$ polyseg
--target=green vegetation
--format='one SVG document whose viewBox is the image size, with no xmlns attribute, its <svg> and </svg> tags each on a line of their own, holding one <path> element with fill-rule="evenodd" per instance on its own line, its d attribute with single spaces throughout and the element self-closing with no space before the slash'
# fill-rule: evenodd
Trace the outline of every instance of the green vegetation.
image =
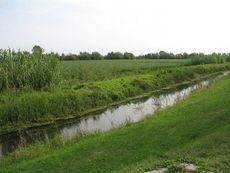
<svg viewBox="0 0 230 173">
<path fill-rule="evenodd" d="M 96 52 L 90 53 L 84 52 L 77 55 L 59 55 L 54 53 L 44 54 L 44 50 L 39 46 L 34 46 L 32 53 L 26 52 L 17 52 L 9 50 L 0 50 L 0 134 L 15 129 L 51 122 L 60 119 L 83 116 L 86 112 L 101 108 L 159 90 L 165 87 L 183 82 L 197 79 L 223 71 L 230 70 L 230 64 L 224 62 L 229 60 L 229 54 L 213 54 L 209 55 L 199 54 L 171 54 L 162 51 L 156 54 L 149 54 L 137 57 L 130 53 L 111 52 L 107 55 L 103 56 Z M 230 77 L 228 79 L 196 93 L 187 100 L 172 108 L 160 113 L 156 117 L 152 117 L 139 123 L 106 133 L 77 138 L 68 142 L 63 141 L 57 137 L 48 144 L 39 144 L 21 149 L 0 160 L 0 172 L 143 172 L 154 168 L 167 166 L 171 172 L 176 172 L 180 162 L 193 162 L 199 165 L 203 169 L 220 172 L 230 169 L 228 164 L 230 155 L 229 120 L 229 91 Z M 76 60 L 91 59 L 100 61 L 58 61 L 69 56 Z"/>
<path fill-rule="evenodd" d="M 192 53 L 190 54 L 186 53 L 180 54 L 182 53 L 176 54 L 170 53 L 163 51 L 158 52 L 160 53 L 147 53 L 149 54 L 135 56 L 134 54 L 126 52 L 125 53 L 117 52 L 110 52 L 106 55 L 102 55 L 98 52 L 94 52 L 90 53 L 86 52 L 80 52 L 80 54 L 69 54 L 67 55 L 63 54 L 60 56 L 58 56 L 60 59 L 65 60 L 104 60 L 102 59 L 109 60 L 115 60 L 115 59 L 119 60 L 123 60 L 127 59 L 131 60 L 136 59 L 179 59 L 188 59 L 199 58 L 204 59 L 208 57 L 209 58 L 217 57 L 223 59 L 229 58 L 230 56 L 230 54 L 225 54 L 227 53 L 222 54 L 218 53 L 207 54 L 199 53 Z"/>
<path fill-rule="evenodd" d="M 111 172 L 116 173 L 126 172 L 139 173 L 157 168 L 166 167 L 170 168 L 170 173 L 177 172 L 179 163 L 184 162 L 194 163 L 200 167 L 200 171 L 205 170 L 213 172 L 228 172 L 230 169 L 230 117 L 229 119 L 230 111 L 229 107 L 230 99 L 230 79 L 229 77 L 224 80 L 219 81 L 208 87 L 195 92 L 186 99 L 175 106 L 157 114 L 156 116 L 147 118 L 141 122 L 119 129 L 93 136 L 89 136 L 78 138 L 66 143 L 59 142 L 48 144 L 42 144 L 19 150 L 5 158 L 0 159 L 0 172 L 4 173 L 17 172 L 29 173 L 30 172 L 68 172 L 107 173 Z"/>
<path fill-rule="evenodd" d="M 35 45 L 32 49 L 32 53 L 34 54 L 41 55 L 44 51 L 44 49 L 38 45 Z"/>
<path fill-rule="evenodd" d="M 212 65 L 200 66 L 182 67 L 159 70 L 143 75 L 134 75 L 108 80 L 102 81 L 88 82 L 76 85 L 59 85 L 58 87 L 50 88 L 40 91 L 29 90 L 5 92 L 1 94 L 0 101 L 0 121 L 1 131 L 7 128 L 9 129 L 11 126 L 15 128 L 20 127 L 27 124 L 51 121 L 58 118 L 65 118 L 73 116 L 80 116 L 86 111 L 110 104 L 116 102 L 124 100 L 128 98 L 137 96 L 149 92 L 161 89 L 161 88 L 176 84 L 180 82 L 188 81 L 205 75 L 230 69 L 229 64 L 222 64 L 220 65 Z"/>
<path fill-rule="evenodd" d="M 227 60 L 225 61 L 230 62 L 230 56 L 225 59 Z"/>
<path fill-rule="evenodd" d="M 29 54 L 25 52 L 16 52 L 9 50 L 0 50 L 0 92 L 9 89 L 21 89 L 27 87 L 29 87 L 33 89 L 38 90 L 42 89 L 42 88 L 51 86 L 57 78 L 58 73 L 57 72 L 57 59 L 49 55 L 44 56 L 44 55 L 36 53 L 34 54 Z"/>
<path fill-rule="evenodd" d="M 207 56 L 203 55 L 205 56 L 199 56 L 192 58 L 191 59 L 191 63 L 192 65 L 207 64 L 220 64 L 226 62 L 224 61 L 228 59 L 225 58 L 220 56 L 214 55 L 210 56 Z"/>
<path fill-rule="evenodd" d="M 68 83 L 74 83 L 74 84 L 88 81 L 103 80 L 111 79 L 123 76 L 138 74 L 142 74 L 145 73 L 164 68 L 168 68 L 180 66 L 184 65 L 189 61 L 187 60 L 181 60 L 177 59 L 179 60 L 112 60 L 90 61 L 63 61 L 59 63 L 59 67 L 61 75 L 66 81 Z"/>
<path fill-rule="evenodd" d="M 0 50 L 0 106 L 0 133 L 9 129 L 52 121 L 59 118 L 65 118 L 73 116 L 80 116 L 90 110 L 104 106 L 146 93 L 160 89 L 164 87 L 203 76 L 208 74 L 226 70 L 230 68 L 229 64 L 212 65 L 202 66 L 183 66 L 188 62 L 185 60 L 150 60 L 117 60 L 85 61 L 63 61 L 58 64 L 58 57 L 55 53 L 45 54 L 43 52 L 44 50 L 39 46 L 34 46 L 32 54 L 27 52 L 17 52 L 9 50 Z M 160 56 L 166 56 L 165 53 L 160 52 Z M 127 53 L 126 56 L 133 56 Z M 95 56 L 99 55 L 94 53 Z"/>
</svg>

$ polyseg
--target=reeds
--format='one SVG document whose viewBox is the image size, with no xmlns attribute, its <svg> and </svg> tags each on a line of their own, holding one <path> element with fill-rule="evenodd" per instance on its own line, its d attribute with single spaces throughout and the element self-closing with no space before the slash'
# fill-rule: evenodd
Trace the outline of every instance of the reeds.
<svg viewBox="0 0 230 173">
<path fill-rule="evenodd" d="M 49 86 L 54 83 L 58 76 L 57 64 L 58 60 L 51 54 L 47 55 L 39 54 L 31 54 L 27 52 L 22 52 L 20 51 L 16 52 L 12 50 L 0 50 L 0 92 L 9 89 L 21 89 L 27 87 L 37 90 L 39 90 L 45 87 Z"/>
</svg>

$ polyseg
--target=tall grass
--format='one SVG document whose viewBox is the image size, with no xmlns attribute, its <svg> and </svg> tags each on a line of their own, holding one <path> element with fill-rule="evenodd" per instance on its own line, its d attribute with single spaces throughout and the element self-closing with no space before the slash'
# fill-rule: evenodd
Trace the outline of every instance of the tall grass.
<svg viewBox="0 0 230 173">
<path fill-rule="evenodd" d="M 16 52 L 12 50 L 0 50 L 0 92 L 9 89 L 21 89 L 27 87 L 37 90 L 39 90 L 54 83 L 58 76 L 57 64 L 58 60 L 51 55 L 33 54 L 26 52 Z"/>
<path fill-rule="evenodd" d="M 225 62 L 225 58 L 220 56 L 206 55 L 202 56 L 198 56 L 191 58 L 190 64 L 191 63 L 193 65 L 208 64 L 220 64 Z"/>
</svg>

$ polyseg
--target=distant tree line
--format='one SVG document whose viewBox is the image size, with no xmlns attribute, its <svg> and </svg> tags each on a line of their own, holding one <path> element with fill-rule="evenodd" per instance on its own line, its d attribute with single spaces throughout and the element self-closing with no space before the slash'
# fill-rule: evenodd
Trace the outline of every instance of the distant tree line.
<svg viewBox="0 0 230 173">
<path fill-rule="evenodd" d="M 73 53 L 67 54 L 60 54 L 52 52 L 50 53 L 44 53 L 44 49 L 41 47 L 37 45 L 35 45 L 32 50 L 32 54 L 35 55 L 39 55 L 48 56 L 52 55 L 52 57 L 56 57 L 58 59 L 66 61 L 75 60 L 109 60 L 136 59 L 191 59 L 191 62 L 193 65 L 200 64 L 221 63 L 225 61 L 226 61 L 230 62 L 230 53 L 222 53 L 224 54 L 218 53 L 207 54 L 201 53 L 189 53 L 191 54 L 185 53 L 177 53 L 179 54 L 170 53 L 163 51 L 161 51 L 157 53 L 150 53 L 136 56 L 132 53 L 127 52 L 123 53 L 119 52 L 110 52 L 106 55 L 102 55 L 98 52 L 91 52 L 93 53 L 85 52 L 81 52 L 78 54 L 71 54 Z M 31 54 L 30 52 L 22 51 L 27 54 Z"/>
<path fill-rule="evenodd" d="M 109 52 L 108 54 L 104 55 L 103 55 L 98 52 L 91 52 L 93 53 L 85 52 L 81 52 L 78 54 L 66 54 L 62 53 L 61 55 L 57 53 L 52 52 L 50 53 L 44 53 L 44 49 L 41 47 L 37 45 L 35 45 L 32 50 L 32 53 L 31 53 L 27 51 L 23 51 L 24 54 L 30 55 L 37 55 L 37 56 L 41 55 L 44 57 L 51 57 L 49 56 L 55 57 L 60 60 L 66 61 L 79 60 L 119 60 L 146 59 L 190 59 L 190 64 L 194 65 L 201 64 L 203 64 L 222 63 L 226 61 L 230 62 L 230 53 L 222 53 L 224 54 L 218 53 L 207 54 L 201 53 L 177 53 L 179 54 L 170 53 L 163 51 L 161 51 L 157 53 L 150 53 L 142 55 L 137 55 L 137 56 L 132 53 L 127 52 L 123 53 L 119 52 Z M 20 52 L 22 51 L 17 51 Z"/>
<path fill-rule="evenodd" d="M 160 51 L 159 53 L 147 53 L 149 54 L 135 56 L 134 54 L 127 52 L 123 53 L 119 52 L 110 52 L 106 55 L 102 55 L 98 52 L 94 52 L 90 53 L 86 52 L 81 52 L 78 54 L 66 54 L 68 55 L 63 54 L 59 56 L 59 59 L 66 61 L 71 60 L 110 60 L 135 59 L 190 59 L 192 60 L 192 64 L 197 64 L 220 63 L 223 61 L 230 61 L 230 53 L 226 53 L 222 54 L 218 53 L 207 54 L 201 53 L 190 53 L 192 54 L 185 53 L 181 54 L 181 53 L 178 54 L 168 53 L 164 51 Z"/>
<path fill-rule="evenodd" d="M 60 57 L 61 60 L 95 60 L 112 59 L 110 60 L 115 59 L 133 59 L 138 58 L 134 56 L 134 54 L 126 52 L 127 53 L 115 52 L 111 52 L 104 56 L 102 55 L 98 52 L 94 52 L 90 53 L 86 52 L 81 52 L 78 54 L 66 54 L 68 55 L 62 54 Z"/>
</svg>

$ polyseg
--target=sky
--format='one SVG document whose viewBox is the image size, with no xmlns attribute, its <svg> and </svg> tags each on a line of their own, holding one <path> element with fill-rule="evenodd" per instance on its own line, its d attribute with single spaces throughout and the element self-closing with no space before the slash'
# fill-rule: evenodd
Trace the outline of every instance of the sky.
<svg viewBox="0 0 230 173">
<path fill-rule="evenodd" d="M 136 54 L 143 54 L 157 52 L 163 50 L 169 52 L 178 53 L 189 52 L 187 53 L 198 52 L 211 53 L 213 52 L 230 53 L 230 23 L 229 19 L 230 15 L 230 0 L 0 0 L 0 48 L 8 48 L 24 50 L 31 50 L 34 45 L 40 45 L 48 52 L 52 51 L 60 53 L 78 53 L 81 51 L 86 51 L 90 52 L 95 51 L 105 54 L 112 51 L 129 52 Z"/>
</svg>

